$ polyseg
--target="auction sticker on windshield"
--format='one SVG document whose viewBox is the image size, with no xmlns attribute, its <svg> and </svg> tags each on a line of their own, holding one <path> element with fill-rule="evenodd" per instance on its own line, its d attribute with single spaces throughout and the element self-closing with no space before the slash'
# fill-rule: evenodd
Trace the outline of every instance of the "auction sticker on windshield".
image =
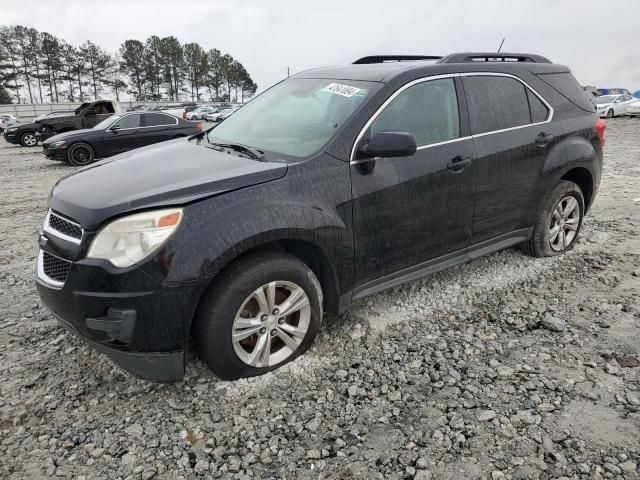
<svg viewBox="0 0 640 480">
<path fill-rule="evenodd" d="M 332 93 L 346 97 L 352 97 L 362 90 L 352 86 L 341 84 L 335 83 L 331 83 L 322 90 L 327 92 Z"/>
</svg>

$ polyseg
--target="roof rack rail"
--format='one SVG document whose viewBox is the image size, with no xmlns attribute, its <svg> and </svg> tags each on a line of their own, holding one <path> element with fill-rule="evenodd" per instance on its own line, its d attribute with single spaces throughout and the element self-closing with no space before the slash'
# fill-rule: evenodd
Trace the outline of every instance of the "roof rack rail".
<svg viewBox="0 0 640 480">
<path fill-rule="evenodd" d="M 481 62 L 518 62 L 541 63 L 553 63 L 548 59 L 540 55 L 524 53 L 502 53 L 480 52 L 465 52 L 463 53 L 456 53 L 448 55 L 440 59 L 437 63 L 458 63 Z"/>
<path fill-rule="evenodd" d="M 414 61 L 427 60 L 437 60 L 442 59 L 442 56 L 424 55 L 375 55 L 373 56 L 366 56 L 359 59 L 353 62 L 353 64 L 371 64 L 389 62 Z"/>
</svg>

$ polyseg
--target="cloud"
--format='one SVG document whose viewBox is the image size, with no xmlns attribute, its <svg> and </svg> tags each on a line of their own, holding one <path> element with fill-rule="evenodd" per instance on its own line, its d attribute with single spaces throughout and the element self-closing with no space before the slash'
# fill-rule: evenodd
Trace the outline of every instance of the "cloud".
<svg viewBox="0 0 640 480">
<path fill-rule="evenodd" d="M 637 39 L 640 24 L 636 0 L 619 0 L 613 10 L 602 9 L 602 1 L 539 0 L 526 2 L 498 0 L 469 1 L 399 0 L 326 0 L 319 2 L 284 0 L 251 0 L 220 2 L 193 0 L 182 2 L 159 0 L 110 0 L 106 2 L 79 0 L 48 0 L 26 9 L 18 2 L 5 3 L 2 9 L 2 24 L 22 24 L 55 34 L 76 45 L 90 39 L 114 53 L 125 39 L 134 38 L 142 40 L 153 34 L 161 36 L 174 35 L 183 43 L 196 41 L 206 48 L 217 48 L 232 55 L 243 63 L 261 89 L 283 78 L 290 67 L 292 73 L 317 66 L 347 63 L 367 54 L 445 54 L 457 51 L 495 50 L 505 36 L 504 51 L 523 51 L 545 55 L 555 62 L 569 65 L 582 84 L 640 89 L 639 73 L 640 55 Z"/>
</svg>

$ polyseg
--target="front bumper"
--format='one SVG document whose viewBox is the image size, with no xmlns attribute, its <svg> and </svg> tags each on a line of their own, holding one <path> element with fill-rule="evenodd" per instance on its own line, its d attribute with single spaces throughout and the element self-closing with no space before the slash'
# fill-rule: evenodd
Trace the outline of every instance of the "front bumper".
<svg viewBox="0 0 640 480">
<path fill-rule="evenodd" d="M 59 148 L 52 147 L 49 145 L 43 144 L 43 153 L 46 158 L 53 160 L 62 161 L 66 161 L 67 157 L 66 158 L 67 151 L 66 147 L 62 148 L 58 147 Z"/>
<path fill-rule="evenodd" d="M 178 282 L 171 284 L 160 284 L 138 268 L 118 269 L 103 261 L 83 259 L 74 262 L 65 260 L 69 265 L 68 272 L 63 281 L 54 281 L 43 272 L 43 255 L 53 255 L 53 250 L 46 245 L 46 250 L 40 250 L 36 267 L 37 290 L 43 303 L 58 319 L 61 324 L 105 355 L 118 365 L 138 377 L 160 381 L 174 381 L 183 378 L 185 363 L 184 358 L 192 317 L 208 281 Z"/>
<path fill-rule="evenodd" d="M 15 132 L 10 133 L 5 130 L 3 133 L 4 139 L 9 143 L 15 144 L 19 144 L 20 142 L 19 135 Z"/>
</svg>

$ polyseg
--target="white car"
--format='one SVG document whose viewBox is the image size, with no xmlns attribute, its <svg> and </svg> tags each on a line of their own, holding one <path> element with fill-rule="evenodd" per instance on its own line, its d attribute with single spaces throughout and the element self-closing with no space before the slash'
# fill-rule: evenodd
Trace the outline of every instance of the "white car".
<svg viewBox="0 0 640 480">
<path fill-rule="evenodd" d="M 185 116 L 187 120 L 199 120 L 203 119 L 206 113 L 214 112 L 218 107 L 207 106 L 203 106 L 195 109 L 191 111 L 186 113 Z"/>
<path fill-rule="evenodd" d="M 603 117 L 610 118 L 621 115 L 625 115 L 627 112 L 627 107 L 634 102 L 638 100 L 628 94 L 620 94 L 618 95 L 604 95 L 600 96 L 595 99 L 598 116 Z"/>
<path fill-rule="evenodd" d="M 236 111 L 241 107 L 233 104 L 233 106 L 228 107 L 214 113 L 205 114 L 204 119 L 213 122 L 219 122 L 223 120 Z"/>
<path fill-rule="evenodd" d="M 0 132 L 2 132 L 9 127 L 17 124 L 18 122 L 16 117 L 12 115 L 8 114 L 0 114 Z"/>
<path fill-rule="evenodd" d="M 626 115 L 631 116 L 640 116 L 640 99 L 635 97 L 634 96 L 634 101 L 627 106 Z"/>
</svg>

